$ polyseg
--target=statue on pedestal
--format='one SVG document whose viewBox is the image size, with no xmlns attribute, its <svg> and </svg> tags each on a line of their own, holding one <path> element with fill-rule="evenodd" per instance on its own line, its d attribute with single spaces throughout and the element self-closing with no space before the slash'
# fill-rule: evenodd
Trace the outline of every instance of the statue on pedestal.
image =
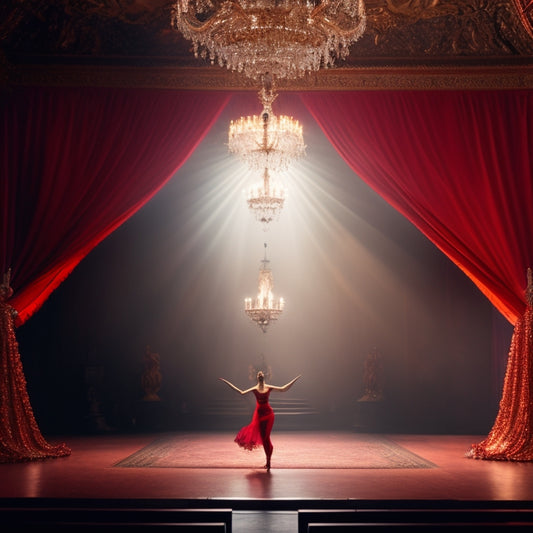
<svg viewBox="0 0 533 533">
<path fill-rule="evenodd" d="M 144 371 L 141 377 L 141 382 L 144 393 L 143 401 L 160 401 L 161 399 L 158 394 L 161 387 L 162 376 L 160 370 L 160 354 L 152 352 L 150 345 L 146 347 L 144 358 Z"/>
<path fill-rule="evenodd" d="M 383 365 L 381 355 L 375 347 L 369 353 L 366 358 L 364 366 L 364 395 L 358 400 L 359 402 L 380 401 L 383 399 Z"/>
</svg>

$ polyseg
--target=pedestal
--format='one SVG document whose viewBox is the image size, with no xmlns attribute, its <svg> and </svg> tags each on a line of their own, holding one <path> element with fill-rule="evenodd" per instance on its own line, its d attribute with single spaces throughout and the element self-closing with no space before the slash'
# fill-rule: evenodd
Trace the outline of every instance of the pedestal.
<svg viewBox="0 0 533 533">
<path fill-rule="evenodd" d="M 375 401 L 364 401 L 360 400 L 355 403 L 355 413 L 354 428 L 358 431 L 367 433 L 378 432 L 383 430 L 385 426 L 385 421 L 386 409 L 383 400 Z"/>
<path fill-rule="evenodd" d="M 135 429 L 142 431 L 154 431 L 165 430 L 168 425 L 167 407 L 164 401 L 148 401 L 140 400 L 135 407 Z"/>
</svg>

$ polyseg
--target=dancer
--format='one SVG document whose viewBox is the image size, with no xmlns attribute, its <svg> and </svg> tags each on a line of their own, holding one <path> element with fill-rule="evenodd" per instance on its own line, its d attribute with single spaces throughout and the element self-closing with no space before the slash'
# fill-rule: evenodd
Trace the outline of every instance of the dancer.
<svg viewBox="0 0 533 533">
<path fill-rule="evenodd" d="M 257 383 L 255 386 L 243 391 L 224 378 L 218 378 L 234 390 L 238 392 L 242 395 L 253 392 L 256 398 L 256 406 L 251 423 L 240 430 L 235 438 L 235 442 L 240 446 L 248 450 L 252 450 L 262 445 L 264 449 L 266 457 L 266 463 L 264 467 L 269 471 L 271 467 L 271 459 L 273 448 L 270 437 L 275 415 L 269 403 L 269 396 L 271 391 L 275 391 L 286 392 L 301 376 L 299 375 L 284 386 L 276 386 L 265 383 L 264 373 L 260 370 L 257 374 Z"/>
</svg>

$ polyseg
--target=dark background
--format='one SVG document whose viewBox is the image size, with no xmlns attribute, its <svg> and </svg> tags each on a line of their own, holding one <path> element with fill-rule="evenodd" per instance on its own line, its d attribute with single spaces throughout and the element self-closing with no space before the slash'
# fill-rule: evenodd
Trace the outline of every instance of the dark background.
<svg viewBox="0 0 533 533">
<path fill-rule="evenodd" d="M 370 189 L 347 167 L 297 100 L 286 97 L 303 126 L 308 155 L 282 178 L 290 193 L 279 220 L 266 232 L 247 211 L 243 191 L 253 180 L 242 164 L 226 151 L 228 121 L 243 114 L 236 96 L 198 149 L 155 198 L 90 253 L 33 317 L 16 332 L 35 415 L 43 433 L 60 433 L 226 427 L 235 429 L 253 407 L 216 379 L 222 375 L 243 389 L 252 386 L 250 367 L 258 368 L 264 362 L 272 372 L 271 383 L 281 386 L 300 373 L 303 378 L 284 396 L 316 414 L 276 418 L 278 427 L 331 427 L 398 432 L 483 434 L 490 430 L 496 414 L 512 329 L 471 281 L 410 223 Z M 284 297 L 287 305 L 280 319 L 264 334 L 243 312 L 243 298 L 256 295 L 258 272 L 266 241 L 274 277 L 274 295 Z M 362 404 L 364 360 L 375 347 L 383 359 L 384 400 L 373 404 Z M 159 402 L 142 402 L 141 376 L 146 345 L 160 355 L 162 380 Z M 250 112 L 259 113 L 258 103 Z"/>
</svg>

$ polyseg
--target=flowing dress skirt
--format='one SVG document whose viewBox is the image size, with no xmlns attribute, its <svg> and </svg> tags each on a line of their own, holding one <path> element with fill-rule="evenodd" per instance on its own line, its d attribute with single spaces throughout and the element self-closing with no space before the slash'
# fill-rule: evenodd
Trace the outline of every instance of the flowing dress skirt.
<svg viewBox="0 0 533 533">
<path fill-rule="evenodd" d="M 270 435 L 273 425 L 275 416 L 273 411 L 268 403 L 261 404 L 257 403 L 252 419 L 251 423 L 240 430 L 235 438 L 235 442 L 241 447 L 247 450 L 251 450 L 263 446 L 265 443 L 270 444 Z"/>
</svg>

